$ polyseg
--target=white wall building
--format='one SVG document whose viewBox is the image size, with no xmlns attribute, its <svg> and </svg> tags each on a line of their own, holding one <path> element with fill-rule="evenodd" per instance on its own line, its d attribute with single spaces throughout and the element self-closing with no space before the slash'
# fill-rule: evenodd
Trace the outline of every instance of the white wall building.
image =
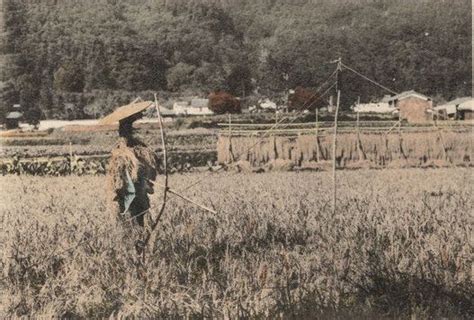
<svg viewBox="0 0 474 320">
<path fill-rule="evenodd" d="M 354 113 L 355 112 L 370 113 L 393 113 L 396 109 L 395 107 L 391 106 L 390 106 L 388 102 L 380 102 L 376 103 L 356 104 L 353 108 Z"/>
<path fill-rule="evenodd" d="M 277 108 L 277 104 L 267 98 L 268 99 L 260 100 L 259 103 L 259 107 L 264 110 L 276 110 Z"/>
<path fill-rule="evenodd" d="M 175 113 L 177 115 L 186 115 L 186 111 L 189 105 L 189 102 L 187 101 L 178 101 L 173 104 L 173 109 L 172 109 Z"/>
<path fill-rule="evenodd" d="M 439 114 L 445 112 L 448 117 L 455 117 L 456 114 L 458 110 L 459 105 L 467 101 L 471 100 L 471 97 L 465 97 L 461 98 L 458 98 L 454 100 L 445 103 L 445 104 L 437 106 L 432 109 Z"/>
<path fill-rule="evenodd" d="M 181 101 L 175 102 L 173 106 L 173 110 L 176 115 L 211 115 L 214 113 L 208 108 L 209 99 L 203 99 L 197 98 L 195 99 L 191 99 L 191 101 Z"/>
</svg>

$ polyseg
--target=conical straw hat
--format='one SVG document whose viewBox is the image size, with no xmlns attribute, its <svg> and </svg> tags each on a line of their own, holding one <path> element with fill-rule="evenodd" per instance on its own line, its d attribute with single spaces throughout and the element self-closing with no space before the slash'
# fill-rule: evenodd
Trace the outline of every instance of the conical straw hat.
<svg viewBox="0 0 474 320">
<path fill-rule="evenodd" d="M 110 114 L 103 118 L 99 120 L 99 125 L 108 125 L 116 123 L 127 118 L 143 111 L 154 104 L 153 102 L 149 101 L 144 101 L 142 102 L 132 103 L 118 108 Z"/>
</svg>

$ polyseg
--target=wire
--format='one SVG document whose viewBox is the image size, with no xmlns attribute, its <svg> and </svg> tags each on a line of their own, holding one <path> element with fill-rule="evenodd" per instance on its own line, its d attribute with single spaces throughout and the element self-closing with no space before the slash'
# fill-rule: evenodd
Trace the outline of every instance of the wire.
<svg viewBox="0 0 474 320">
<path fill-rule="evenodd" d="M 389 92 L 394 94 L 398 94 L 398 93 L 388 88 L 377 82 L 376 81 L 369 78 L 357 71 L 341 62 L 341 65 L 345 68 L 349 70 L 363 78 L 368 81 Z"/>
<path fill-rule="evenodd" d="M 315 92 L 311 97 L 307 99 L 307 101 L 303 104 L 302 109 L 303 110 L 307 109 L 315 103 L 318 99 L 312 102 L 311 101 L 322 88 L 328 83 L 331 78 L 337 74 L 338 70 L 336 69 L 325 81 L 325 82 L 318 87 Z M 306 103 L 309 103 L 307 102 L 311 102 L 309 106 L 306 106 Z"/>
</svg>

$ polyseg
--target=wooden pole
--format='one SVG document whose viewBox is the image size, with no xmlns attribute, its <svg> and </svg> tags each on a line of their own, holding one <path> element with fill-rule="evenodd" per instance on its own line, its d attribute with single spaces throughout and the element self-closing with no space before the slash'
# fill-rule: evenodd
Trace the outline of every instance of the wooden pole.
<svg viewBox="0 0 474 320">
<path fill-rule="evenodd" d="M 150 248 L 150 253 L 152 253 L 154 248 L 155 242 L 156 229 L 163 214 L 166 206 L 167 200 L 167 194 L 169 190 L 168 181 L 168 161 L 167 156 L 166 137 L 164 132 L 162 116 L 160 110 L 158 103 L 156 94 L 154 95 L 155 101 L 155 105 L 160 125 L 160 131 L 162 147 L 163 157 L 163 167 L 165 178 L 162 201 L 161 207 L 158 213 L 157 218 L 153 221 L 151 226 L 144 240 L 143 244 L 144 248 L 143 253 L 143 262 L 145 265 L 145 254 L 147 247 L 148 243 L 152 242 Z"/>
<path fill-rule="evenodd" d="M 399 118 L 398 122 L 398 126 L 399 144 L 399 151 L 401 156 L 406 160 L 407 159 L 407 155 L 406 157 L 403 147 L 403 139 L 401 129 L 401 121 L 400 112 L 398 116 Z"/>
<path fill-rule="evenodd" d="M 360 143 L 360 117 L 359 112 L 357 112 L 356 117 L 356 137 L 357 141 L 356 142 L 359 161 L 364 160 L 362 155 Z"/>
<path fill-rule="evenodd" d="M 316 143 L 316 161 L 319 162 L 320 160 L 320 155 L 319 136 L 319 111 L 317 107 L 315 110 L 315 119 L 316 123 L 315 125 Z"/>
<path fill-rule="evenodd" d="M 333 188 L 333 197 L 332 201 L 333 215 L 337 214 L 336 213 L 337 188 L 336 171 L 336 159 L 337 137 L 337 125 L 339 108 L 340 100 L 340 90 L 338 90 L 337 93 L 337 98 L 335 114 L 334 121 L 334 125 L 333 146 L 332 154 L 333 164 L 332 168 Z"/>
<path fill-rule="evenodd" d="M 168 192 L 188 202 L 193 204 L 198 207 L 204 210 L 214 214 L 216 214 L 218 213 L 214 210 L 204 206 L 185 196 L 174 190 L 175 189 L 168 188 Z M 154 184 L 157 185 L 162 188 L 164 188 L 166 187 L 160 184 L 156 183 Z"/>
<path fill-rule="evenodd" d="M 168 160 L 167 155 L 166 138 L 163 125 L 163 121 L 157 99 L 157 95 L 155 94 L 154 96 L 156 109 L 160 125 L 160 134 L 162 147 L 163 157 L 163 169 L 165 176 L 165 186 L 163 194 L 163 200 L 162 207 L 157 218 L 155 222 L 155 228 L 158 223 L 163 213 L 166 204 L 168 187 Z"/>
<path fill-rule="evenodd" d="M 356 115 L 356 121 L 357 135 L 359 138 L 359 128 L 360 122 L 359 124 L 360 119 L 359 112 L 357 112 Z"/>
<path fill-rule="evenodd" d="M 359 160 L 366 160 L 366 155 L 363 149 L 362 144 L 360 137 L 360 125 L 359 112 L 357 112 L 357 148 L 358 152 Z"/>
<path fill-rule="evenodd" d="M 72 146 L 72 142 L 69 142 L 69 158 L 70 170 L 70 174 L 72 174 L 73 170 L 72 166 L 73 164 L 73 159 Z"/>
<path fill-rule="evenodd" d="M 231 115 L 229 112 L 228 119 L 229 126 L 228 131 L 228 158 L 227 156 L 228 163 L 232 163 L 233 162 L 232 151 L 232 139 L 231 141 L 232 134 L 232 130 L 231 128 L 232 124 Z"/>
<path fill-rule="evenodd" d="M 434 112 L 433 111 L 432 116 L 433 124 L 434 128 L 438 135 L 438 137 L 440 141 L 443 153 L 443 157 L 445 161 L 449 161 L 448 160 L 451 162 L 447 155 L 447 151 L 442 133 L 441 132 L 441 128 L 438 127 L 436 120 L 434 116 Z"/>
</svg>

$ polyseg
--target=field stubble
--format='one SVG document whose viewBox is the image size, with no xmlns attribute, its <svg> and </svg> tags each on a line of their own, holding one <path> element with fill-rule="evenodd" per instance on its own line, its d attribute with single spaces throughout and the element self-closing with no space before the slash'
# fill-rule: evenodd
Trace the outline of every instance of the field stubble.
<svg viewBox="0 0 474 320">
<path fill-rule="evenodd" d="M 150 257 L 146 270 L 148 281 L 146 285 L 137 272 L 138 263 L 133 244 L 133 234 L 114 225 L 105 210 L 104 177 L 51 177 L 2 176 L 0 247 L 1 251 L 0 315 L 7 316 L 119 317 L 155 318 L 206 317 L 229 318 L 244 317 L 323 318 L 370 317 L 457 317 L 472 318 L 474 305 L 472 258 L 473 254 L 472 231 L 472 170 L 459 169 L 359 171 L 339 172 L 338 214 L 332 217 L 329 173 L 216 174 L 209 177 L 205 185 L 187 194 L 215 208 L 220 214 L 214 216 L 173 198 L 168 205 L 157 239 L 156 252 Z M 190 179 L 183 175 L 172 175 L 171 187 L 178 190 L 187 185 Z M 158 189 L 152 200 L 153 207 L 159 206 L 160 194 Z"/>
</svg>

